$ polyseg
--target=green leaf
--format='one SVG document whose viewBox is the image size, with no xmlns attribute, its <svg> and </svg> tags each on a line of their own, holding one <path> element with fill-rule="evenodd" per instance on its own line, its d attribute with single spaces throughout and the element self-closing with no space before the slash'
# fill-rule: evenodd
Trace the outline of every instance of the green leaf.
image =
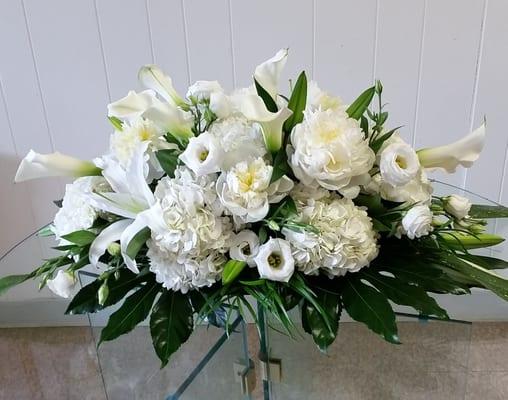
<svg viewBox="0 0 508 400">
<path fill-rule="evenodd" d="M 492 218 L 508 218 L 508 207 L 500 206 L 485 205 L 481 205 L 473 204 L 468 215 L 473 218 L 483 218 L 487 219 Z"/>
<path fill-rule="evenodd" d="M 40 229 L 37 233 L 37 235 L 41 237 L 45 237 L 54 236 L 54 233 L 52 229 L 52 224 L 50 224 Z"/>
<path fill-rule="evenodd" d="M 385 133 L 371 142 L 370 146 L 372 150 L 376 153 L 379 151 L 385 141 L 388 140 L 400 127 L 401 126 L 398 127 L 393 129 Z"/>
<path fill-rule="evenodd" d="M 70 242 L 80 246 L 85 246 L 91 244 L 96 237 L 96 236 L 97 235 L 92 232 L 85 230 L 79 230 L 65 235 L 63 235 L 62 238 Z"/>
<path fill-rule="evenodd" d="M 356 321 L 365 323 L 372 331 L 381 335 L 389 342 L 396 344 L 400 343 L 397 332 L 394 312 L 385 295 L 371 287 L 361 282 L 361 280 L 355 277 L 351 277 L 345 280 L 344 286 L 342 292 L 342 300 L 345 308 L 349 315 Z"/>
<path fill-rule="evenodd" d="M 302 71 L 298 78 L 288 103 L 288 108 L 294 113 L 284 122 L 284 131 L 288 133 L 292 131 L 293 127 L 299 123 L 303 121 L 303 112 L 306 106 L 307 92 L 307 80 L 306 75 L 304 71 Z"/>
<path fill-rule="evenodd" d="M 178 292 L 170 291 L 164 291 L 154 308 L 150 318 L 150 329 L 154 348 L 161 362 L 161 368 L 167 365 L 170 357 L 189 337 L 193 330 L 193 314 L 191 305 L 187 297 Z"/>
<path fill-rule="evenodd" d="M 226 285 L 234 281 L 238 277 L 245 267 L 246 267 L 247 263 L 243 261 L 233 260 L 228 260 L 225 265 L 222 274 L 222 285 Z"/>
<path fill-rule="evenodd" d="M 465 254 L 458 256 L 462 259 L 464 259 L 479 265 L 484 268 L 489 270 L 498 269 L 508 269 L 508 262 L 504 260 L 491 257 L 478 255 Z"/>
<path fill-rule="evenodd" d="M 476 281 L 503 299 L 508 301 L 508 280 L 505 279 L 495 274 L 489 270 L 479 265 L 467 262 L 454 255 L 448 254 L 443 254 L 443 259 L 449 266 L 467 277 L 474 279 Z"/>
<path fill-rule="evenodd" d="M 359 120 L 367 109 L 371 102 L 375 93 L 375 87 L 373 86 L 364 91 L 348 108 L 346 111 L 350 118 L 354 119 Z"/>
<path fill-rule="evenodd" d="M 439 235 L 446 243 L 449 247 L 455 250 L 472 249 L 482 248 L 489 247 L 502 243 L 505 239 L 500 236 L 492 234 L 467 234 L 456 232 L 440 232 Z"/>
<path fill-rule="evenodd" d="M 442 319 L 449 319 L 447 312 L 438 305 L 435 299 L 429 296 L 425 290 L 417 286 L 408 284 L 395 278 L 390 277 L 366 270 L 359 273 L 368 281 L 388 298 L 396 304 L 401 305 L 410 306 L 422 314 L 429 316 L 435 316 Z"/>
<path fill-rule="evenodd" d="M 291 169 L 287 161 L 287 155 L 285 149 L 281 148 L 275 155 L 273 162 L 273 169 L 271 178 L 270 183 L 276 182 L 278 180 L 283 176 L 291 172 Z"/>
<path fill-rule="evenodd" d="M 33 272 L 32 274 L 14 275 L 7 276 L 0 279 L 0 295 L 2 295 L 7 292 L 7 290 L 28 280 L 34 277 Z"/>
<path fill-rule="evenodd" d="M 147 284 L 128 297 L 119 309 L 111 315 L 105 328 L 102 330 L 99 345 L 103 342 L 113 340 L 120 336 L 133 330 L 136 326 L 147 318 L 149 314 L 156 296 L 159 290 L 160 286 L 152 282 Z"/>
<path fill-rule="evenodd" d="M 317 300 L 327 315 L 328 320 L 330 321 L 331 329 L 328 328 L 323 317 L 317 309 L 313 305 L 306 301 L 303 303 L 302 310 L 302 325 L 305 331 L 312 335 L 314 341 L 321 351 L 325 351 L 333 342 L 337 335 L 341 310 L 340 296 L 329 292 L 319 291 L 317 293 L 318 298 Z"/>
<path fill-rule="evenodd" d="M 74 296 L 65 313 L 70 315 L 90 313 L 94 313 L 119 302 L 122 299 L 133 289 L 146 280 L 146 275 L 137 275 L 126 269 L 124 268 L 117 271 L 118 275 L 117 279 L 108 279 L 109 294 L 103 305 L 99 305 L 98 292 L 103 282 L 98 279 L 85 286 Z"/>
<path fill-rule="evenodd" d="M 258 95 L 260 96 L 264 103 L 268 111 L 275 113 L 279 110 L 275 101 L 267 91 L 259 84 L 255 78 L 254 79 L 255 87 Z"/>
<path fill-rule="evenodd" d="M 164 149 L 158 151 L 155 153 L 156 157 L 165 173 L 171 178 L 174 178 L 174 172 L 178 164 L 179 156 L 175 150 L 171 149 Z"/>
<path fill-rule="evenodd" d="M 123 130 L 123 122 L 119 119 L 118 118 L 113 116 L 109 116 L 108 118 L 111 123 L 116 130 L 121 131 Z"/>
<path fill-rule="evenodd" d="M 151 232 L 149 228 L 145 227 L 135 235 L 129 243 L 127 247 L 127 254 L 130 258 L 135 259 L 139 251 L 149 238 L 150 238 Z"/>
</svg>

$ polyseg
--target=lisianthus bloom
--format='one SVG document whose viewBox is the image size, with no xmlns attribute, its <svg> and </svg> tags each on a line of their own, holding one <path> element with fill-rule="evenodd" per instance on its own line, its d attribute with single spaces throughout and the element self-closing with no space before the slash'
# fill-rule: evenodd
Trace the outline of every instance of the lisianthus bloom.
<svg viewBox="0 0 508 400">
<path fill-rule="evenodd" d="M 454 194 L 444 198 L 444 206 L 445 210 L 456 218 L 461 219 L 465 218 L 468 214 L 471 208 L 472 204 L 470 200 L 462 196 Z"/>
<path fill-rule="evenodd" d="M 294 272 L 294 261 L 289 243 L 282 239 L 276 239 L 272 238 L 260 247 L 257 255 L 254 260 L 261 278 L 263 278 L 274 281 L 288 282 L 293 274 Z"/>
<path fill-rule="evenodd" d="M 419 204 L 412 207 L 404 216 L 402 220 L 402 224 L 401 229 L 402 233 L 406 235 L 409 239 L 413 239 L 428 235 L 432 230 L 432 224 L 433 216 L 432 212 L 428 206 Z"/>
<path fill-rule="evenodd" d="M 68 298 L 72 296 L 75 291 L 77 280 L 73 273 L 62 270 L 58 270 L 56 277 L 47 281 L 47 285 L 50 290 L 57 295 L 64 298 Z"/>
</svg>

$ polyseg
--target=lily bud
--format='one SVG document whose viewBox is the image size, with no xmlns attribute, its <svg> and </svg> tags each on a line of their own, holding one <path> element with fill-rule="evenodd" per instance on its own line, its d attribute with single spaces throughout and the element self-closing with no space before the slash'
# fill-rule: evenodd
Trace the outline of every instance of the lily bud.
<svg viewBox="0 0 508 400">
<path fill-rule="evenodd" d="M 98 291 L 98 303 L 102 306 L 104 305 L 109 295 L 109 288 L 106 280 L 100 287 Z"/>
<path fill-rule="evenodd" d="M 480 127 L 468 135 L 457 141 L 447 145 L 419 150 L 417 153 L 421 165 L 426 168 L 440 168 L 449 173 L 453 173 L 459 165 L 467 168 L 471 167 L 478 158 L 483 148 L 485 140 L 485 122 Z"/>
<path fill-rule="evenodd" d="M 20 182 L 38 178 L 66 176 L 71 177 L 92 176 L 101 175 L 101 170 L 93 163 L 89 161 L 85 161 L 69 156 L 57 152 L 49 154 L 41 154 L 30 150 L 29 152 L 21 162 L 18 168 L 15 178 L 15 182 Z"/>
<path fill-rule="evenodd" d="M 445 232 L 440 235 L 452 249 L 461 250 L 464 248 L 469 249 L 481 248 L 493 246 L 503 242 L 505 239 L 497 235 L 482 233 L 475 235 L 471 235 L 457 232 L 451 233 L 445 233 Z"/>
</svg>

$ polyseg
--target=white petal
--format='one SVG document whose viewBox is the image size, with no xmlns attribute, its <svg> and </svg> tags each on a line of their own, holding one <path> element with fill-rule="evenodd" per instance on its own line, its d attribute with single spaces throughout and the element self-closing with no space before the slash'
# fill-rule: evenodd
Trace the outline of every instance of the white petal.
<svg viewBox="0 0 508 400">
<path fill-rule="evenodd" d="M 142 142 L 135 150 L 128 169 L 126 172 L 126 176 L 128 184 L 131 189 L 131 193 L 145 201 L 146 208 L 148 208 L 155 202 L 155 198 L 145 178 L 145 167 L 146 163 L 145 158 L 145 154 L 148 144 L 147 142 Z"/>
<path fill-rule="evenodd" d="M 176 105 L 181 105 L 186 104 L 174 89 L 171 78 L 163 72 L 160 68 L 155 65 L 145 65 L 140 70 L 138 76 L 140 83 L 145 87 L 153 90 L 169 102 Z"/>
<path fill-rule="evenodd" d="M 126 96 L 108 105 L 108 116 L 113 116 L 121 119 L 132 120 L 138 117 L 156 102 L 159 102 L 155 96 L 155 92 L 151 90 L 146 90 L 137 94 L 135 91 L 129 91 Z"/>
<path fill-rule="evenodd" d="M 133 221 L 129 219 L 124 219 L 113 223 L 103 230 L 95 239 L 90 246 L 89 255 L 90 264 L 95 267 L 97 267 L 99 259 L 105 252 L 110 244 L 120 239 L 122 233 Z"/>
<path fill-rule="evenodd" d="M 188 138 L 193 136 L 192 130 L 193 124 L 192 114 L 179 108 L 172 104 L 159 102 L 154 104 L 154 105 L 146 110 L 143 114 L 144 117 L 150 120 L 161 129 L 169 132 L 173 135 L 179 137 Z"/>
<path fill-rule="evenodd" d="M 282 69 L 283 69 L 287 61 L 288 49 L 281 49 L 270 59 L 257 66 L 254 73 L 254 77 L 259 84 L 269 93 L 274 100 L 276 99 L 278 90 L 278 83 Z"/>
<path fill-rule="evenodd" d="M 128 268 L 135 273 L 140 273 L 135 260 L 129 257 L 127 250 L 128 246 L 132 240 L 140 231 L 146 227 L 146 225 L 141 216 L 140 218 L 141 213 L 122 233 L 120 239 L 121 253 L 125 263 Z"/>
</svg>

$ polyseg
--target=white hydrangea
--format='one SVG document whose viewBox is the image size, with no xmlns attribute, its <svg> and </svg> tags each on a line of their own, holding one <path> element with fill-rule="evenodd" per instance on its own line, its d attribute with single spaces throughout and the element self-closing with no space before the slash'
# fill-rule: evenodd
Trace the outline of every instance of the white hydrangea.
<svg viewBox="0 0 508 400">
<path fill-rule="evenodd" d="M 58 239 L 65 235 L 73 232 L 79 230 L 87 229 L 91 227 L 99 214 L 99 211 L 91 205 L 88 194 L 94 192 L 107 192 L 111 190 L 107 182 L 103 177 L 97 176 L 92 176 L 88 177 L 82 177 L 77 179 L 71 184 L 67 184 L 61 208 L 59 210 L 55 216 L 52 229 L 55 235 Z"/>
<path fill-rule="evenodd" d="M 209 175 L 198 177 L 186 167 L 180 167 L 175 172 L 175 178 L 164 178 L 159 181 L 154 194 L 157 200 L 156 205 L 152 207 L 148 223 L 153 234 L 148 243 L 148 256 L 150 260 L 150 269 L 156 276 L 156 280 L 168 289 L 186 292 L 191 289 L 212 285 L 219 277 L 226 259 L 224 255 L 229 249 L 229 240 L 232 230 L 230 218 L 222 216 L 222 209 L 215 190 L 216 175 Z"/>
<path fill-rule="evenodd" d="M 307 274 L 317 275 L 320 271 L 331 277 L 343 275 L 347 272 L 356 272 L 368 265 L 378 254 L 377 235 L 373 228 L 372 222 L 364 209 L 356 206 L 350 199 L 342 198 L 335 194 L 330 193 L 329 196 L 309 196 L 306 201 L 297 200 L 296 204 L 303 223 L 310 224 L 318 230 L 319 234 L 308 231 L 301 232 L 284 228 L 282 232 L 293 248 L 293 254 L 297 268 Z"/>
<path fill-rule="evenodd" d="M 256 158 L 266 156 L 266 150 L 261 129 L 259 125 L 252 122 L 241 116 L 234 116 L 217 121 L 210 127 L 209 132 L 218 139 L 220 146 L 224 153 L 223 155 L 222 170 L 228 170 L 241 161 L 246 160 L 246 155 Z"/>
<path fill-rule="evenodd" d="M 288 148 L 289 161 L 296 176 L 301 182 L 308 186 L 318 184 L 329 190 L 337 190 L 345 197 L 354 198 L 358 195 L 361 185 L 367 184 L 370 179 L 369 172 L 375 162 L 375 154 L 370 148 L 357 121 L 351 118 L 342 109 L 326 109 L 328 110 L 306 111 L 304 121 L 300 124 L 296 125 L 291 135 L 291 144 Z"/>
<path fill-rule="evenodd" d="M 217 191 L 222 203 L 225 207 L 234 217 L 236 222 L 248 223 L 262 220 L 267 214 L 269 210 L 269 204 L 278 202 L 293 188 L 293 182 L 285 176 L 270 185 L 273 169 L 272 165 L 267 165 L 262 158 L 255 158 L 255 159 L 240 162 L 228 171 L 221 174 L 217 182 Z"/>
</svg>

